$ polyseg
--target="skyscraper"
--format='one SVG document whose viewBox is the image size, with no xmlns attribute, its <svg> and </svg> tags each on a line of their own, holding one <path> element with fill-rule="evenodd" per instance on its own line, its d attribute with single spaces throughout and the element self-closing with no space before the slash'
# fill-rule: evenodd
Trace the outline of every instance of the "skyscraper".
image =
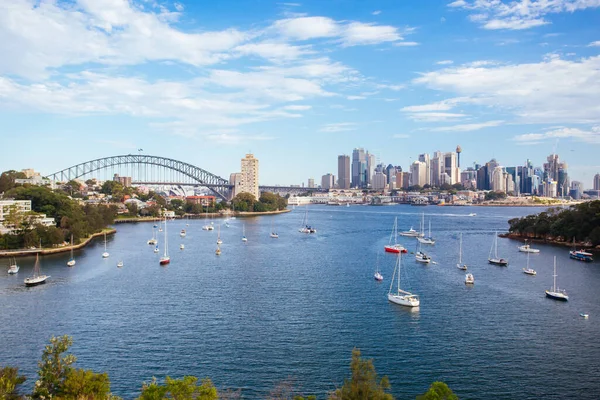
<svg viewBox="0 0 600 400">
<path fill-rule="evenodd" d="M 338 158 L 338 187 L 341 189 L 350 189 L 350 157 L 346 155 L 339 155 Z"/>
<path fill-rule="evenodd" d="M 433 153 L 433 157 L 430 161 L 430 184 L 435 187 L 440 187 L 441 183 L 440 178 L 442 172 L 443 164 L 443 160 L 441 152 L 437 151 Z"/>
<path fill-rule="evenodd" d="M 366 160 L 367 166 L 366 164 L 365 178 L 364 183 L 365 181 L 365 187 L 371 186 L 372 182 L 372 178 L 375 172 L 376 164 L 376 157 L 374 154 L 370 154 L 367 150 L 366 156 Z"/>
<path fill-rule="evenodd" d="M 448 152 L 444 154 L 444 161 L 443 170 L 450 178 L 450 184 L 457 184 L 459 177 L 459 172 L 457 164 L 457 154 L 454 152 Z"/>
<path fill-rule="evenodd" d="M 426 175 L 425 184 L 430 185 L 431 185 L 431 173 L 430 162 L 430 158 L 429 154 L 425 153 L 424 154 L 420 154 L 418 157 L 418 161 L 425 163 L 425 173 Z"/>
<path fill-rule="evenodd" d="M 352 167 L 351 183 L 352 187 L 360 188 L 365 186 L 365 181 L 364 179 L 367 165 L 366 164 L 366 157 L 365 152 L 363 148 L 354 148 L 352 156 L 352 162 L 351 169 Z"/>
<path fill-rule="evenodd" d="M 313 188 L 315 187 L 314 178 L 309 178 L 308 181 L 308 188 Z"/>
<path fill-rule="evenodd" d="M 259 187 L 259 163 L 258 159 L 254 158 L 253 154 L 246 154 L 245 158 L 241 159 L 241 181 L 239 189 L 239 192 L 246 192 L 252 194 L 258 200 L 260 196 Z"/>
<path fill-rule="evenodd" d="M 332 189 L 334 186 L 335 181 L 335 177 L 333 174 L 329 173 L 327 174 L 322 176 L 321 183 L 322 190 L 323 189 Z"/>
<path fill-rule="evenodd" d="M 411 185 L 413 186 L 417 185 L 421 186 L 421 187 L 425 185 L 426 179 L 426 166 L 424 162 L 419 161 L 415 161 L 411 166 L 410 170 L 411 174 Z"/>
<path fill-rule="evenodd" d="M 593 179 L 593 189 L 597 191 L 600 190 L 600 173 L 596 173 Z"/>
</svg>

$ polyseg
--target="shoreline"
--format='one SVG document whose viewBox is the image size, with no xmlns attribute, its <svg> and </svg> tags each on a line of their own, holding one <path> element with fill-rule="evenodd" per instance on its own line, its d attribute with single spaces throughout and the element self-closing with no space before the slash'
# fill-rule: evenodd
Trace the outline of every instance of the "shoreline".
<svg viewBox="0 0 600 400">
<path fill-rule="evenodd" d="M 248 217 L 266 215 L 276 215 L 291 212 L 291 209 L 283 209 L 283 210 L 259 212 L 242 212 L 216 213 L 194 214 L 189 214 L 181 216 L 177 216 L 168 219 L 174 220 L 197 219 L 225 218 L 234 217 Z M 132 217 L 128 218 L 121 218 L 115 219 L 114 224 L 123 223 L 154 222 L 162 221 L 162 218 L 152 217 Z"/>
<path fill-rule="evenodd" d="M 573 242 L 569 242 L 536 238 L 525 237 L 517 234 L 511 233 L 503 233 L 497 235 L 502 238 L 506 238 L 523 242 L 528 242 L 533 243 L 554 245 L 558 246 L 567 247 L 573 247 Z M 585 246 L 584 243 L 579 242 L 574 244 L 577 249 L 584 249 L 587 251 L 597 253 L 595 252 L 600 252 L 600 248 L 596 247 L 589 246 Z"/>
<path fill-rule="evenodd" d="M 51 248 L 44 248 L 40 249 L 38 248 L 29 250 L 25 249 L 13 250 L 4 250 L 0 251 L 0 258 L 7 257 L 21 257 L 39 254 L 40 255 L 45 255 L 56 254 L 66 252 L 70 252 L 71 249 L 76 250 L 80 249 L 88 245 L 91 241 L 97 237 L 102 236 L 106 233 L 106 235 L 113 235 L 118 231 L 114 228 L 106 228 L 99 232 L 93 234 L 82 242 L 73 246 L 69 245 L 61 247 Z"/>
</svg>

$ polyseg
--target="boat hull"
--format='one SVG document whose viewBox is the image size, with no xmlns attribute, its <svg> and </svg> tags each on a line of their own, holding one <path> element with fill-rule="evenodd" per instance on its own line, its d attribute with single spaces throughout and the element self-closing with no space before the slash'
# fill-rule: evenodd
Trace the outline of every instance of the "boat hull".
<svg viewBox="0 0 600 400">
<path fill-rule="evenodd" d="M 393 303 L 396 304 L 407 307 L 418 307 L 420 304 L 420 300 L 414 296 L 412 295 L 405 295 L 391 294 L 392 293 L 388 294 L 388 300 Z"/>
<path fill-rule="evenodd" d="M 591 254 L 587 253 L 583 254 L 580 252 L 574 251 L 570 251 L 570 258 L 579 261 L 588 262 L 592 262 L 593 260 Z"/>
<path fill-rule="evenodd" d="M 49 276 L 43 276 L 45 277 L 41 277 L 30 279 L 32 278 L 26 278 L 24 282 L 27 287 L 37 286 L 38 285 L 45 284 L 48 277 Z"/>
<path fill-rule="evenodd" d="M 555 300 L 564 301 L 568 301 L 568 295 L 565 294 L 560 292 L 554 292 L 547 290 L 546 289 L 545 293 L 547 297 Z"/>
<path fill-rule="evenodd" d="M 8 274 L 17 274 L 19 270 L 19 268 L 15 268 L 11 267 L 10 269 L 9 267 Z"/>
<path fill-rule="evenodd" d="M 404 247 L 397 245 L 386 245 L 388 246 L 384 246 L 384 248 L 385 252 L 396 253 L 396 254 L 401 253 L 407 253 L 407 249 L 404 248 Z"/>
<path fill-rule="evenodd" d="M 532 269 L 529 269 L 523 268 L 523 273 L 530 275 L 536 275 L 536 271 Z"/>
<path fill-rule="evenodd" d="M 465 277 L 465 284 L 469 285 L 473 285 L 474 283 L 474 278 L 472 274 L 467 274 Z"/>
<path fill-rule="evenodd" d="M 166 265 L 170 263 L 170 258 L 161 258 L 159 262 L 160 265 Z"/>
<path fill-rule="evenodd" d="M 488 262 L 493 265 L 502 266 L 508 266 L 508 261 L 501 259 L 488 259 Z"/>
<path fill-rule="evenodd" d="M 383 276 L 379 273 L 375 273 L 374 275 L 374 279 L 377 281 L 383 281 Z"/>
</svg>

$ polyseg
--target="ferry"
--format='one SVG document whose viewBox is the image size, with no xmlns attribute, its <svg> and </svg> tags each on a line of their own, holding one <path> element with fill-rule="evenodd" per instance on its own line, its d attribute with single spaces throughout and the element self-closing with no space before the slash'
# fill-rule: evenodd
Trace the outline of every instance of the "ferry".
<svg viewBox="0 0 600 400">
<path fill-rule="evenodd" d="M 583 250 L 573 250 L 569 252 L 570 256 L 570 258 L 580 261 L 589 262 L 593 261 L 593 254 L 590 253 Z"/>
</svg>

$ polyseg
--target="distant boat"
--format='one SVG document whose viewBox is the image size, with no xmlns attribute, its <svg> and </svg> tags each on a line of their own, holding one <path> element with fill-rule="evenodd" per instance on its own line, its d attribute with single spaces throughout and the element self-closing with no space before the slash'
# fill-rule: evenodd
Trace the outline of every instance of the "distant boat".
<svg viewBox="0 0 600 400">
<path fill-rule="evenodd" d="M 462 270 L 467 270 L 467 265 L 462 262 L 462 232 L 460 233 L 459 244 L 459 260 L 456 267 Z"/>
<path fill-rule="evenodd" d="M 422 229 L 422 233 L 424 237 L 417 237 L 417 239 L 420 243 L 425 244 L 435 244 L 435 240 L 432 238 L 431 231 L 431 220 L 429 220 L 429 225 L 428 236 L 424 236 L 424 215 L 423 213 Z"/>
<path fill-rule="evenodd" d="M 305 213 L 301 227 L 298 232 L 310 234 L 315 233 L 316 233 L 316 229 L 309 225 L 308 224 L 308 206 L 306 206 Z"/>
<path fill-rule="evenodd" d="M 588 319 L 589 318 L 589 314 L 585 313 L 580 313 L 580 316 L 585 319 Z"/>
<path fill-rule="evenodd" d="M 184 229 L 183 228 L 180 232 L 180 237 L 185 237 L 186 235 L 186 230 Z"/>
<path fill-rule="evenodd" d="M 273 228 L 273 223 L 271 220 L 271 230 L 270 237 L 273 238 L 279 238 L 279 236 L 277 232 L 276 233 L 274 229 Z"/>
<path fill-rule="evenodd" d="M 478 215 L 475 213 L 469 213 L 468 216 L 472 217 Z"/>
<path fill-rule="evenodd" d="M 407 250 L 401 245 L 397 243 L 397 217 L 395 217 L 395 219 L 392 231 L 390 237 L 388 245 L 385 245 L 384 248 L 385 252 L 396 253 L 407 253 Z"/>
<path fill-rule="evenodd" d="M 473 274 L 469 273 L 468 272 L 465 276 L 465 284 L 474 284 L 474 278 Z"/>
<path fill-rule="evenodd" d="M 107 258 L 109 257 L 109 253 L 107 251 L 106 233 L 107 232 L 104 232 L 104 251 L 102 255 L 103 258 Z"/>
<path fill-rule="evenodd" d="M 346 203 L 346 207 L 350 207 L 350 203 Z"/>
<path fill-rule="evenodd" d="M 247 242 L 248 239 L 246 238 L 245 233 L 245 224 L 243 224 L 243 233 L 242 240 L 243 242 Z"/>
<path fill-rule="evenodd" d="M 157 227 L 155 224 L 152 231 L 152 238 L 149 240 L 147 242 L 148 245 L 156 245 L 158 242 L 156 238 L 156 234 L 155 229 Z"/>
<path fill-rule="evenodd" d="M 215 242 L 219 245 L 222 244 L 222 241 L 220 237 L 220 226 L 222 225 L 219 225 L 218 228 L 218 235 L 217 242 Z"/>
<path fill-rule="evenodd" d="M 46 281 L 50 276 L 41 274 L 40 269 L 39 256 L 40 255 L 36 254 L 36 259 L 33 271 L 33 273 L 31 276 L 24 279 L 24 282 L 26 286 L 34 286 L 42 284 L 44 284 Z"/>
<path fill-rule="evenodd" d="M 529 263 L 529 256 L 530 252 L 527 252 L 527 263 L 526 268 L 523 268 L 523 272 L 526 274 L 531 275 L 536 275 L 536 271 L 534 269 L 530 268 Z"/>
<path fill-rule="evenodd" d="M 154 249 L 154 251 L 153 249 L 154 253 L 158 253 L 159 251 L 159 249 L 158 244 L 157 244 Z"/>
<path fill-rule="evenodd" d="M 179 248 L 181 249 L 179 250 L 184 250 L 185 248 L 184 244 L 180 244 Z"/>
<path fill-rule="evenodd" d="M 124 266 L 124 265 L 123 261 L 119 261 L 117 264 L 117 267 L 120 268 Z"/>
<path fill-rule="evenodd" d="M 221 255 L 221 250 L 219 246 L 217 246 L 217 248 L 215 252 L 216 255 Z"/>
<path fill-rule="evenodd" d="M 379 252 L 377 255 L 376 268 L 376 270 L 374 274 L 374 279 L 377 281 L 383 281 L 383 277 L 379 270 Z"/>
<path fill-rule="evenodd" d="M 13 257 L 12 261 L 8 269 L 8 274 L 14 274 L 18 273 L 20 268 L 16 261 L 16 258 Z"/>
<path fill-rule="evenodd" d="M 168 254 L 168 250 L 167 231 L 167 227 L 166 218 L 165 216 L 165 220 L 164 241 L 164 253 L 162 257 L 160 258 L 159 263 L 161 265 L 166 265 L 170 263 L 170 258 Z"/>
<path fill-rule="evenodd" d="M 531 248 L 529 244 L 525 244 L 521 246 L 518 246 L 518 250 L 521 252 L 530 253 L 538 253 L 541 251 L 538 249 Z"/>
<path fill-rule="evenodd" d="M 497 236 L 498 238 L 497 231 L 494 235 L 494 240 L 492 244 L 488 258 L 488 262 L 491 264 L 501 266 L 506 266 L 508 265 L 508 261 L 502 258 L 499 258 L 497 254 Z M 494 253 L 494 257 L 492 257 L 492 252 Z"/>
<path fill-rule="evenodd" d="M 401 264 L 402 256 L 400 253 L 397 258 L 393 276 L 391 280 L 390 288 L 388 294 L 388 301 L 400 305 L 410 307 L 417 307 L 420 305 L 420 301 L 419 296 L 407 291 L 402 290 L 400 286 L 400 280 Z M 393 292 L 392 290 L 396 273 L 397 273 L 397 287 Z"/>
<path fill-rule="evenodd" d="M 545 291 L 546 296 L 553 299 L 557 300 L 566 301 L 568 300 L 568 296 L 565 290 L 563 289 L 559 289 L 556 284 L 556 276 L 557 278 L 556 269 L 556 256 L 554 256 L 554 266 L 553 283 L 553 287 L 550 289 Z"/>
<path fill-rule="evenodd" d="M 569 252 L 570 258 L 580 261 L 589 262 L 593 261 L 593 254 L 587 252 L 582 249 L 580 250 L 576 250 L 575 245 L 575 238 L 573 238 L 573 248 L 574 249 Z"/>
<path fill-rule="evenodd" d="M 71 267 L 75 265 L 76 263 L 76 262 L 73 255 L 73 235 L 71 235 L 71 242 L 70 247 L 71 245 L 70 254 L 70 258 L 68 262 L 67 261 L 67 266 Z"/>
<path fill-rule="evenodd" d="M 412 225 L 411 227 L 408 231 L 404 231 L 399 233 L 400 236 L 411 237 L 421 237 L 425 235 L 419 232 L 413 229 Z"/>
</svg>

